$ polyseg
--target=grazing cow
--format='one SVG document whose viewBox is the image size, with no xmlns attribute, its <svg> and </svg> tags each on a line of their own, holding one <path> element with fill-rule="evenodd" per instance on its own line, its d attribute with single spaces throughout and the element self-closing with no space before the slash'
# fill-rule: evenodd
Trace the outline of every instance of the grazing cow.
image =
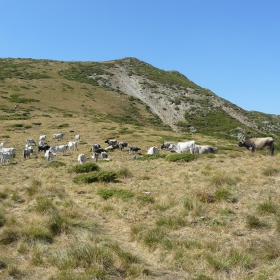
<svg viewBox="0 0 280 280">
<path fill-rule="evenodd" d="M 40 136 L 39 137 L 39 141 L 46 141 L 46 135 L 42 135 Z"/>
<path fill-rule="evenodd" d="M 31 156 L 31 151 L 28 149 L 24 149 L 23 151 L 23 155 L 24 159 L 32 157 Z"/>
<path fill-rule="evenodd" d="M 100 144 L 93 144 L 91 148 L 91 151 L 94 152 L 99 151 L 100 147 L 101 148 Z"/>
<path fill-rule="evenodd" d="M 15 153 L 15 148 L 11 147 L 10 148 L 6 147 L 8 148 L 2 148 L 1 147 L 0 152 L 12 153 L 13 157 Z"/>
<path fill-rule="evenodd" d="M 102 153 L 101 151 L 101 159 L 103 160 L 108 159 L 108 152 L 107 154 L 104 150 Z"/>
<path fill-rule="evenodd" d="M 169 149 L 170 145 L 173 144 L 174 146 L 174 143 L 172 142 L 165 142 L 161 145 L 161 149 Z"/>
<path fill-rule="evenodd" d="M 45 152 L 50 149 L 50 146 L 48 145 L 43 145 L 41 146 L 42 145 L 38 146 L 38 152 L 42 151 L 46 151 Z"/>
<path fill-rule="evenodd" d="M 1 151 L 0 154 L 0 160 L 3 166 L 4 164 L 5 166 L 5 162 L 8 161 L 10 164 L 12 157 L 13 159 L 13 154 L 10 152 L 5 152 Z"/>
<path fill-rule="evenodd" d="M 93 161 L 97 162 L 98 161 L 99 153 L 95 152 L 94 152 L 92 156 Z"/>
<path fill-rule="evenodd" d="M 57 134 L 53 134 L 53 139 L 56 140 L 62 140 L 64 135 L 66 134 L 64 133 L 61 133 Z"/>
<path fill-rule="evenodd" d="M 195 146 L 195 141 L 193 140 L 190 141 L 184 142 L 179 142 L 176 144 L 170 144 L 169 149 L 169 150 L 174 151 L 177 153 L 188 152 L 189 150 L 192 154 Z"/>
<path fill-rule="evenodd" d="M 71 150 L 72 146 L 74 151 L 75 151 L 79 150 L 77 148 L 77 141 L 73 142 L 70 142 L 69 140 L 68 145 L 69 150 Z"/>
<path fill-rule="evenodd" d="M 79 142 L 80 140 L 80 135 L 75 135 L 75 141 Z"/>
<path fill-rule="evenodd" d="M 26 140 L 26 144 L 34 144 L 36 147 L 36 143 L 33 139 L 29 138 L 27 139 Z"/>
<path fill-rule="evenodd" d="M 128 147 L 128 143 L 126 142 L 119 142 L 119 148 L 121 151 L 126 147 Z"/>
<path fill-rule="evenodd" d="M 85 163 L 87 159 L 87 157 L 83 154 L 79 154 L 78 157 L 78 161 L 81 165 Z"/>
<path fill-rule="evenodd" d="M 32 155 L 34 151 L 32 146 L 30 146 L 26 144 L 25 149 L 26 151 L 27 149 L 30 153 L 30 155 Z"/>
<path fill-rule="evenodd" d="M 111 146 L 117 145 L 117 140 L 115 139 L 108 139 L 103 142 L 107 143 L 109 145 L 113 145 Z"/>
<path fill-rule="evenodd" d="M 154 146 L 150 148 L 149 148 L 147 152 L 148 156 L 149 155 L 159 154 L 159 150 L 158 147 Z"/>
<path fill-rule="evenodd" d="M 45 157 L 46 157 L 48 162 L 51 162 L 54 157 L 58 155 L 57 154 L 49 150 L 48 149 L 45 153 Z"/>
<path fill-rule="evenodd" d="M 270 151 L 270 155 L 273 156 L 274 152 L 274 139 L 271 137 L 267 137 L 265 138 L 252 138 L 248 140 L 243 140 L 239 142 L 238 142 L 237 146 L 240 147 L 245 147 L 253 153 L 255 150 L 256 149 L 261 150 L 265 148 L 268 148 Z"/>
<path fill-rule="evenodd" d="M 129 150 L 129 154 L 133 153 L 131 152 L 137 153 L 140 149 L 141 151 L 141 148 L 135 147 L 130 147 Z"/>
<path fill-rule="evenodd" d="M 194 154 L 218 154 L 218 149 L 207 145 L 195 145 L 195 146 L 192 152 Z"/>
<path fill-rule="evenodd" d="M 60 152 L 62 152 L 64 156 L 66 149 L 67 151 L 68 145 L 61 145 L 59 146 L 54 146 L 50 147 L 50 148 L 49 150 L 57 153 Z"/>
</svg>

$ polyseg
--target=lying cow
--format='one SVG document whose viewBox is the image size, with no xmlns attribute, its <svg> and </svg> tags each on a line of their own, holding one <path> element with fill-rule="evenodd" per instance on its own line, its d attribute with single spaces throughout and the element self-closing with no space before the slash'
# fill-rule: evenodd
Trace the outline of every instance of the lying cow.
<svg viewBox="0 0 280 280">
<path fill-rule="evenodd" d="M 169 149 L 169 150 L 174 151 L 177 153 L 188 152 L 193 153 L 193 151 L 195 147 L 195 141 L 193 140 L 185 142 L 179 142 L 176 144 L 170 144 Z"/>
<path fill-rule="evenodd" d="M 107 143 L 110 147 L 111 144 L 112 146 L 117 145 L 117 140 L 115 139 L 108 139 L 103 142 Z"/>
<path fill-rule="evenodd" d="M 270 151 L 270 155 L 273 156 L 274 152 L 274 139 L 271 137 L 267 137 L 263 138 L 252 138 L 248 140 L 243 140 L 239 142 L 238 142 L 237 146 L 240 147 L 244 147 L 251 151 L 252 153 L 256 150 L 255 149 L 261 150 L 265 148 L 268 148 Z"/>
<path fill-rule="evenodd" d="M 108 159 L 108 153 L 107 153 L 104 151 L 100 153 L 102 154 L 100 154 L 101 156 L 102 161 L 103 160 Z"/>
<path fill-rule="evenodd" d="M 147 152 L 148 155 L 152 155 L 159 154 L 159 150 L 156 146 L 152 146 L 154 147 L 149 148 Z"/>
<path fill-rule="evenodd" d="M 195 146 L 191 153 L 196 154 L 218 154 L 218 149 L 207 145 L 195 145 Z"/>
<path fill-rule="evenodd" d="M 173 144 L 174 146 L 174 143 L 172 142 L 165 142 L 161 145 L 161 149 L 169 149 L 170 145 Z"/>
<path fill-rule="evenodd" d="M 87 159 L 87 157 L 83 154 L 79 154 L 78 157 L 78 161 L 81 165 L 85 163 Z"/>
</svg>

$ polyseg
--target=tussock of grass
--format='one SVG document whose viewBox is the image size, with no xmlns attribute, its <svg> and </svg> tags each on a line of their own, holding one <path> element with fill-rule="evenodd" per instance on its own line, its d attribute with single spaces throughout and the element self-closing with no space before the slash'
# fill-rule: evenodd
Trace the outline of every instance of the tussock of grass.
<svg viewBox="0 0 280 280">
<path fill-rule="evenodd" d="M 278 205 L 274 203 L 270 200 L 266 202 L 264 202 L 262 203 L 257 206 L 257 211 L 261 214 L 267 214 L 271 213 L 275 214 L 277 213 L 279 209 Z"/>
<path fill-rule="evenodd" d="M 98 171 L 100 172 L 83 174 L 78 175 L 73 178 L 73 182 L 77 184 L 88 184 L 96 182 L 112 182 L 116 180 L 117 179 L 117 175 L 115 172 L 105 171 Z"/>
<path fill-rule="evenodd" d="M 246 223 L 249 228 L 259 229 L 261 228 L 268 227 L 268 224 L 264 223 L 266 222 L 263 222 L 257 217 L 253 215 L 247 215 L 246 219 Z"/>
<path fill-rule="evenodd" d="M 51 167 L 49 168 L 54 168 L 63 167 L 67 165 L 63 162 L 57 161 L 53 161 L 49 163 L 44 167 L 48 168 Z"/>
<path fill-rule="evenodd" d="M 262 170 L 262 174 L 266 176 L 274 176 L 280 173 L 280 169 L 279 168 L 268 166 L 270 167 L 267 167 Z"/>
<path fill-rule="evenodd" d="M 217 187 L 221 187 L 226 185 L 231 186 L 235 185 L 241 180 L 237 177 L 234 177 L 234 178 L 224 173 L 218 173 L 214 175 L 210 178 L 210 184 L 213 186 Z"/>
</svg>

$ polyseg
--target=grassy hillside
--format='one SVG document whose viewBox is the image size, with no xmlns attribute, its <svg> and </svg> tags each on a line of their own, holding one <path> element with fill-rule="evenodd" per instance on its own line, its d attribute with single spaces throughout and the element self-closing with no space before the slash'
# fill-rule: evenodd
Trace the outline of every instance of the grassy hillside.
<svg viewBox="0 0 280 280">
<path fill-rule="evenodd" d="M 6 279 L 176 279 L 208 280 L 213 279 L 278 279 L 280 269 L 279 240 L 280 226 L 280 194 L 279 189 L 280 173 L 279 150 L 271 158 L 266 151 L 257 151 L 253 154 L 246 150 L 236 147 L 236 138 L 215 136 L 218 126 L 213 126 L 210 133 L 192 133 L 188 130 L 175 132 L 168 128 L 146 108 L 145 104 L 120 92 L 81 81 L 65 79 L 66 72 L 76 63 L 24 60 L 8 60 L 1 61 L 1 73 L 0 142 L 5 142 L 5 147 L 15 147 L 17 153 L 11 163 L 0 167 L 0 279 Z M 49 164 L 42 153 L 35 151 L 30 159 L 23 159 L 22 153 L 26 138 L 33 138 L 36 142 L 41 134 L 46 134 L 49 145 L 65 144 L 77 134 L 82 135 L 77 151 L 67 151 L 65 155 L 60 154 Z M 219 149 L 219 154 L 194 156 L 187 154 L 180 155 L 162 150 L 159 156 L 146 156 L 147 149 L 154 145 L 159 146 L 165 141 L 185 141 L 194 139 L 198 144 L 209 144 Z M 90 148 L 93 143 L 100 143 L 102 148 L 106 147 L 104 139 L 115 138 L 141 148 L 139 155 L 129 154 L 127 149 L 109 152 L 110 160 L 93 163 Z M 88 158 L 90 173 L 84 166 L 78 167 L 77 156 L 83 152 Z M 65 132 L 64 140 L 59 142 L 52 139 L 52 134 Z M 212 123 L 205 119 L 205 129 Z M 14 111 L 14 104 L 19 104 L 18 108 Z"/>
</svg>

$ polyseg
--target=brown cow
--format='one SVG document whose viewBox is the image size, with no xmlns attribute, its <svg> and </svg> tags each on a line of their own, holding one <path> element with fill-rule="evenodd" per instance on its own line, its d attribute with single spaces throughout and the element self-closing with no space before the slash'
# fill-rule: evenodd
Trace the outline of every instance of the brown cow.
<svg viewBox="0 0 280 280">
<path fill-rule="evenodd" d="M 261 150 L 265 148 L 271 149 L 270 150 L 270 155 L 273 156 L 274 152 L 274 139 L 271 137 L 268 137 L 264 138 L 252 138 L 248 140 L 244 140 L 240 141 L 237 145 L 239 147 L 245 147 L 252 152 L 254 152 L 255 149 Z"/>
</svg>

